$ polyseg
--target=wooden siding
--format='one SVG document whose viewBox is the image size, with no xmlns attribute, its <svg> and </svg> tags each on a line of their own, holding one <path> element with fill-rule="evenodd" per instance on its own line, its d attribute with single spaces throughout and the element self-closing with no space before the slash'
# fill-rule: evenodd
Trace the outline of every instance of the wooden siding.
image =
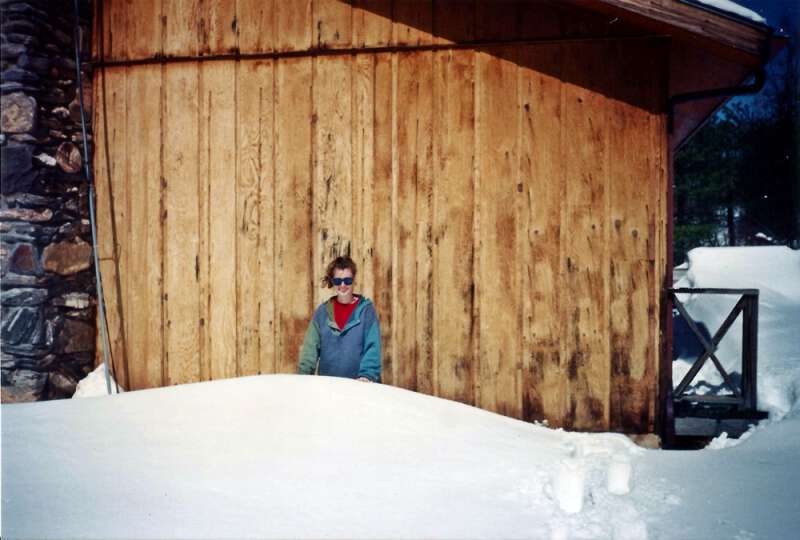
<svg viewBox="0 0 800 540">
<path fill-rule="evenodd" d="M 650 33 L 620 19 L 574 6 L 565 0 L 138 0 L 98 0 L 94 45 L 95 56 L 107 61 L 216 55 L 237 53 L 244 54 L 280 53 L 315 50 L 417 46 L 492 40 L 572 39 L 640 36 Z"/>
<path fill-rule="evenodd" d="M 200 62 L 105 68 L 95 76 L 99 233 L 113 350 L 122 384 L 133 389 L 261 373 L 292 373 L 312 308 L 331 293 L 319 287 L 323 266 L 334 254 L 350 253 L 359 264 L 358 289 L 375 300 L 382 326 L 385 383 L 453 399 L 526 420 L 548 420 L 552 425 L 591 430 L 653 431 L 656 417 L 660 298 L 665 262 L 667 138 L 662 107 L 666 97 L 667 43 L 656 39 L 625 39 L 459 49 Z M 344 46 L 340 36 L 349 31 L 357 42 L 424 42 L 428 23 L 420 13 L 408 13 L 410 27 L 383 23 L 359 2 L 323 11 L 328 22 L 305 34 L 299 30 L 321 2 L 276 13 L 299 39 Z M 277 43 L 267 35 L 249 35 L 256 48 Z M 453 32 L 468 35 L 480 30 L 452 20 Z M 223 33 L 212 42 L 225 45 L 225 25 L 210 26 Z M 238 1 L 237 8 L 261 9 L 259 3 Z"/>
</svg>

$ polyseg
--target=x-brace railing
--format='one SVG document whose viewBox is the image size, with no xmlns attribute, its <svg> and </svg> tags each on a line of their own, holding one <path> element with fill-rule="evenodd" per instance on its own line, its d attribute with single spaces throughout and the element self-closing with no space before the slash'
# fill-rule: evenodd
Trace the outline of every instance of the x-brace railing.
<svg viewBox="0 0 800 540">
<path fill-rule="evenodd" d="M 699 403 L 736 404 L 740 410 L 755 410 L 757 402 L 756 382 L 757 370 L 757 339 L 758 299 L 759 291 L 755 289 L 716 289 L 710 288 L 702 289 L 681 288 L 668 289 L 672 302 L 704 348 L 704 352 L 697 358 L 690 369 L 673 392 L 673 398 L 675 402 L 683 401 Z M 742 295 L 710 341 L 705 337 L 678 298 L 677 294 L 715 294 Z M 715 354 L 717 347 L 740 313 L 743 313 L 742 368 L 741 389 L 737 388 Z M 684 393 L 708 359 L 712 361 L 723 379 L 725 386 L 731 390 L 732 395 L 701 395 Z"/>
</svg>

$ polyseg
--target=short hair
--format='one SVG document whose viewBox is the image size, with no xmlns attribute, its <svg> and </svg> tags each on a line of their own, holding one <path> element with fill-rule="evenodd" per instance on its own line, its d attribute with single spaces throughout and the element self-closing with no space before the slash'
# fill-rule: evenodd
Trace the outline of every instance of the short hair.
<svg viewBox="0 0 800 540">
<path fill-rule="evenodd" d="M 356 263 L 348 256 L 339 256 L 332 261 L 327 267 L 325 275 L 322 279 L 322 283 L 324 287 L 330 288 L 334 288 L 333 279 L 335 270 L 343 270 L 350 269 L 355 279 L 357 272 Z"/>
</svg>

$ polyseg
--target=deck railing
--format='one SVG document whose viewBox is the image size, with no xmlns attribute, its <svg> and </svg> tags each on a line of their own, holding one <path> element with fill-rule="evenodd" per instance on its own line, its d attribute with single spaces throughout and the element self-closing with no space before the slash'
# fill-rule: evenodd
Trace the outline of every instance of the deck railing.
<svg viewBox="0 0 800 540">
<path fill-rule="evenodd" d="M 668 291 L 673 304 L 701 344 L 704 349 L 673 392 L 673 399 L 677 409 L 680 404 L 697 404 L 727 406 L 734 406 L 739 413 L 757 413 L 757 356 L 758 302 L 759 289 L 685 288 L 670 289 Z M 699 328 L 677 296 L 679 294 L 740 295 L 739 299 L 714 335 L 709 340 Z M 719 344 L 741 312 L 743 316 L 741 384 L 738 388 L 715 354 Z M 695 393 L 687 393 L 687 389 L 705 363 L 710 359 L 722 377 L 724 384 L 730 391 L 730 395 L 703 395 Z"/>
</svg>

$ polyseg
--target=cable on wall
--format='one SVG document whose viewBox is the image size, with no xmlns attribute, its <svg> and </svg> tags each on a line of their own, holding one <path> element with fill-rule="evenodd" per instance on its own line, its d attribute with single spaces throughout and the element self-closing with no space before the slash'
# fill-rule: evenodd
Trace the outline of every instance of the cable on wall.
<svg viewBox="0 0 800 540">
<path fill-rule="evenodd" d="M 73 35 L 75 47 L 75 60 L 80 112 L 85 172 L 88 184 L 88 196 L 95 276 L 103 346 L 103 359 L 107 393 L 112 394 L 111 381 L 112 372 L 109 368 L 109 355 L 110 347 L 104 298 L 98 252 L 95 206 L 95 188 L 90 166 L 88 147 L 89 143 L 87 136 L 81 67 L 80 48 L 79 0 L 74 0 L 74 16 Z M 119 393 L 119 387 L 115 377 L 116 393 Z"/>
</svg>

